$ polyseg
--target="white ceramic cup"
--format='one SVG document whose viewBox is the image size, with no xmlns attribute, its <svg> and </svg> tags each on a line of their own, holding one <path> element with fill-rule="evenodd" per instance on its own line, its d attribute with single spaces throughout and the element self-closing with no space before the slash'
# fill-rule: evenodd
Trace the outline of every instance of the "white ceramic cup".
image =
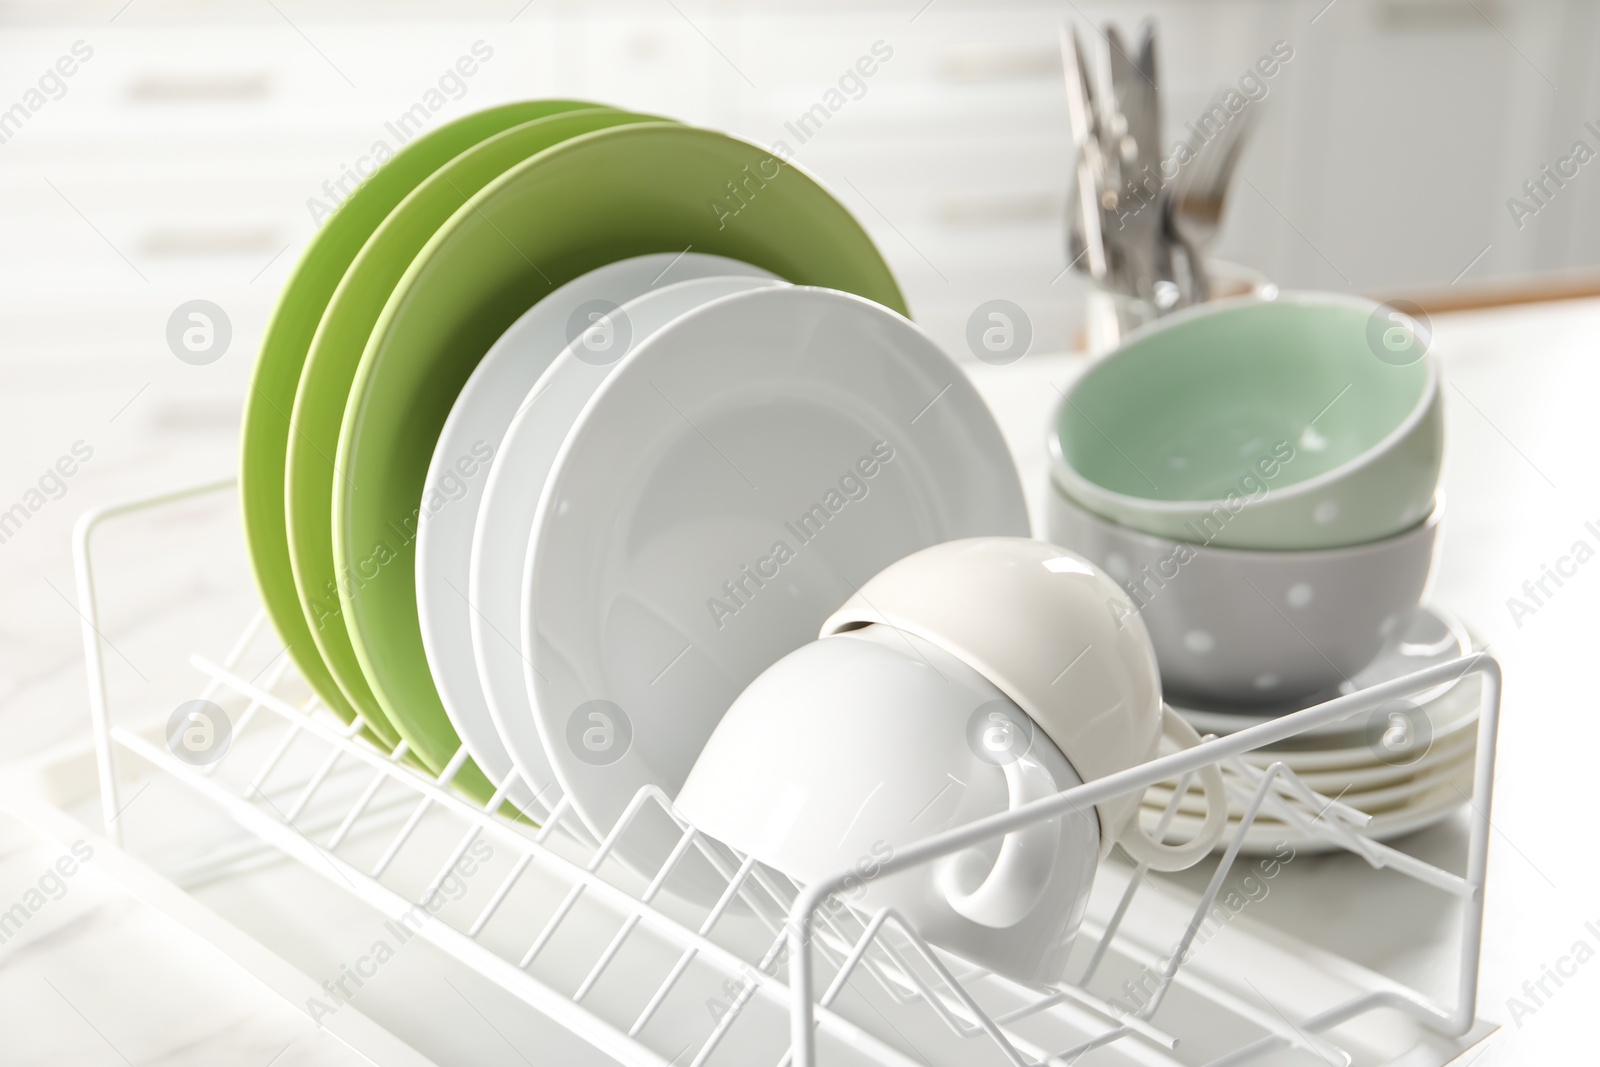
<svg viewBox="0 0 1600 1067">
<path fill-rule="evenodd" d="M 885 626 L 871 626 L 802 646 L 762 673 L 729 708 L 696 762 L 675 804 L 696 828 L 803 883 L 851 869 L 860 877 L 841 895 L 867 912 L 890 906 L 929 942 L 1015 980 L 1037 984 L 1059 979 L 1078 926 L 1101 852 L 1099 822 L 1092 809 L 1053 817 L 928 865 L 875 879 L 878 866 L 898 849 L 934 834 L 1066 790 L 1082 781 L 1054 743 L 997 687 L 954 655 L 919 637 Z"/>
<path fill-rule="evenodd" d="M 1163 702 L 1156 656 L 1144 624 L 1124 590 L 1085 557 L 1043 541 L 1010 537 L 986 537 L 947 542 L 907 556 L 875 575 L 823 624 L 824 636 L 880 622 L 913 633 L 957 656 L 994 684 L 1042 729 L 1085 782 L 1106 776 L 1154 759 L 1163 737 L 1181 748 L 1199 744 L 1199 736 Z M 1200 834 L 1181 845 L 1157 842 L 1144 833 L 1135 817 L 1141 798 L 1135 791 L 1099 803 L 1103 851 L 1116 842 L 1137 860 L 1159 871 L 1189 867 L 1210 852 L 1227 823 L 1227 802 L 1220 773 L 1213 764 L 1196 776 L 1205 794 L 1207 816 Z"/>
</svg>

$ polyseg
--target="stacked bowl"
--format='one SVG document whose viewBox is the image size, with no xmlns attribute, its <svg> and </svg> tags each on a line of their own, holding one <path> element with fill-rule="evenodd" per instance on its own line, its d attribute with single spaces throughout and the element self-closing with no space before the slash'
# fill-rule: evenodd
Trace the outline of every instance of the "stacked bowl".
<svg viewBox="0 0 1600 1067">
<path fill-rule="evenodd" d="M 1424 325 L 1388 305 L 1332 294 L 1286 293 L 1271 299 L 1228 300 L 1189 309 L 1136 333 L 1078 377 L 1064 396 L 1050 430 L 1049 540 L 1080 552 L 1122 583 L 1156 648 L 1165 693 L 1204 730 L 1231 714 L 1249 721 L 1290 711 L 1371 683 L 1375 663 L 1392 675 L 1420 666 L 1407 635 L 1437 619 L 1425 605 L 1444 510 L 1438 487 L 1444 445 L 1440 370 Z M 1448 640 L 1427 655 L 1466 651 Z M 1370 760 L 1393 756 L 1379 747 Z"/>
</svg>

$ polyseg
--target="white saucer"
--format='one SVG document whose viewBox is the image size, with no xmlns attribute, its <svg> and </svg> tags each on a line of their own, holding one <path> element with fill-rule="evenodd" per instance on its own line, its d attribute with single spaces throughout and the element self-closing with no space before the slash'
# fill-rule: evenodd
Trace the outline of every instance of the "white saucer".
<svg viewBox="0 0 1600 1067">
<path fill-rule="evenodd" d="M 1407 789 L 1398 804 L 1391 798 L 1375 801 L 1371 810 L 1357 804 L 1351 805 L 1374 816 L 1369 826 L 1354 832 L 1372 840 L 1385 841 L 1423 829 L 1442 820 L 1467 803 L 1472 794 L 1475 760 L 1469 755 L 1448 767 L 1448 774 L 1428 777 L 1414 789 Z M 1324 835 L 1311 836 L 1274 819 L 1263 817 L 1254 822 L 1246 833 L 1241 852 L 1246 855 L 1269 855 L 1282 842 L 1304 852 L 1331 852 L 1342 847 Z M 1200 824 L 1198 815 L 1180 813 L 1172 820 L 1170 832 L 1181 839 L 1196 832 Z M 1161 813 L 1161 806 L 1141 807 L 1140 819 L 1153 830 Z M 1240 822 L 1234 813 L 1218 845 L 1218 851 L 1226 848 Z"/>
<path fill-rule="evenodd" d="M 1380 841 L 1419 830 L 1446 817 L 1470 797 L 1482 690 L 1480 677 L 1474 675 L 1433 688 L 1410 699 L 1426 725 L 1412 743 L 1423 749 L 1403 763 L 1395 762 L 1397 752 L 1373 743 L 1371 715 L 1360 715 L 1245 755 L 1244 760 L 1260 768 L 1281 760 L 1311 788 L 1375 817 L 1363 835 Z M 1429 606 L 1418 609 L 1374 662 L 1340 689 L 1351 692 L 1471 653 L 1476 646 L 1463 625 L 1441 609 Z M 1300 706 L 1244 713 L 1177 708 L 1200 732 L 1227 735 L 1340 694 L 1331 692 L 1302 702 Z M 1337 848 L 1324 838 L 1310 838 L 1269 817 L 1249 829 L 1243 851 L 1248 854 L 1266 854 L 1281 841 L 1314 852 Z M 1172 832 L 1185 835 L 1197 829 L 1199 812 L 1193 797 L 1183 798 Z M 1157 786 L 1144 796 L 1141 817 L 1152 827 L 1171 791 Z M 1240 812 L 1236 804 L 1230 822 L 1236 828 Z"/>
<path fill-rule="evenodd" d="M 448 667 L 464 689 L 468 670 L 481 716 L 472 721 L 480 732 L 486 726 L 507 766 L 514 765 L 547 810 L 560 798 L 559 787 L 533 722 L 522 673 L 520 589 L 533 515 L 552 458 L 589 396 L 625 353 L 653 331 L 701 303 L 734 292 L 783 283 L 754 268 L 722 257 L 657 255 L 618 262 L 580 278 L 539 303 L 517 324 L 529 323 L 509 351 L 521 353 L 514 377 L 509 369 L 483 381 L 469 422 L 464 415 L 459 435 L 494 432 L 498 450 L 465 541 L 459 523 L 450 526 L 450 545 L 431 559 L 439 564 L 432 576 L 459 587 L 451 603 L 471 611 L 435 621 L 441 637 L 448 635 Z M 572 310 L 592 300 L 622 307 L 609 316 L 611 346 L 577 359 L 567 341 Z"/>
<path fill-rule="evenodd" d="M 1462 760 L 1471 760 L 1476 750 L 1476 733 L 1460 733 L 1434 745 L 1426 752 L 1406 762 L 1386 763 L 1375 755 L 1364 765 L 1321 771 L 1302 771 L 1292 767 L 1301 783 L 1325 796 L 1336 797 L 1365 811 L 1364 802 L 1371 795 L 1384 793 L 1401 785 L 1449 775 Z M 1163 784 L 1148 789 L 1144 799 L 1145 806 L 1164 806 L 1171 791 Z M 1203 811 L 1199 797 L 1191 793 L 1184 801 L 1194 805 L 1196 811 Z M 1251 762 L 1262 768 L 1277 760 L 1269 758 Z"/>
<path fill-rule="evenodd" d="M 592 300 L 618 303 L 655 285 L 708 275 L 749 274 L 765 276 L 763 271 L 724 257 L 662 253 L 621 261 L 596 269 L 556 289 L 523 314 L 489 349 L 461 390 L 439 436 L 426 478 L 429 498 L 441 501 L 436 508 L 423 507 L 417 537 L 416 580 L 419 622 L 429 669 L 451 722 L 473 758 L 492 780 L 500 783 L 513 765 L 492 721 L 475 662 L 470 634 L 469 563 L 473 533 L 494 456 L 522 398 L 568 341 L 569 319 L 574 309 Z M 520 786 L 509 794 L 510 801 L 524 810 L 540 785 L 554 781 L 546 765 L 532 790 Z"/>
<path fill-rule="evenodd" d="M 796 287 L 758 291 L 717 300 L 677 320 L 635 349 L 597 392 L 568 436 L 540 501 L 524 585 L 526 673 L 541 737 L 575 810 L 595 834 L 606 834 L 642 786 L 654 786 L 673 798 L 723 711 L 755 676 L 794 648 L 815 639 L 823 620 L 881 568 L 914 551 L 946 540 L 979 535 L 1027 535 L 1029 523 L 1013 461 L 993 417 L 958 366 L 912 323 L 872 302 L 830 290 Z M 619 859 L 653 871 L 680 835 L 663 817 L 618 844 Z"/>
<path fill-rule="evenodd" d="M 1373 662 L 1334 691 L 1312 696 L 1283 707 L 1224 709 L 1174 705 L 1176 710 L 1199 732 L 1223 736 L 1361 689 L 1472 653 L 1475 646 L 1470 634 L 1458 620 L 1442 609 L 1425 604 L 1396 629 L 1395 635 Z M 1434 740 L 1477 719 L 1476 693 L 1471 700 L 1445 700 L 1456 691 L 1477 688 L 1457 679 L 1407 699 L 1428 712 Z M 1362 715 L 1317 727 L 1272 749 L 1275 755 L 1284 749 L 1344 749 L 1368 751 L 1364 739 L 1368 726 L 1367 717 Z"/>
<path fill-rule="evenodd" d="M 1395 773 L 1347 786 L 1337 783 L 1319 783 L 1302 776 L 1304 784 L 1329 798 L 1337 797 L 1341 802 L 1369 814 L 1385 811 L 1412 797 L 1427 791 L 1443 781 L 1451 780 L 1474 761 L 1476 754 L 1475 738 L 1468 737 L 1466 745 L 1457 745 L 1439 752 L 1438 756 L 1408 767 L 1381 768 Z M 1148 809 L 1163 810 L 1170 797 L 1170 788 L 1159 784 L 1147 791 L 1142 804 Z M 1205 810 L 1203 800 L 1191 791 L 1180 803 L 1179 811 L 1185 815 L 1203 816 Z M 1235 817 L 1242 813 L 1242 803 L 1235 801 L 1232 805 Z"/>
</svg>

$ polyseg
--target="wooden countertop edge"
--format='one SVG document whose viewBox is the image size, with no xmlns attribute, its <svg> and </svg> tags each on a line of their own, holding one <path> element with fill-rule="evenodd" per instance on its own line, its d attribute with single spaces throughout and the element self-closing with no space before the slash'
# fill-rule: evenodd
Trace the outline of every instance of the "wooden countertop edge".
<svg viewBox="0 0 1600 1067">
<path fill-rule="evenodd" d="M 1407 300 L 1417 305 L 1430 315 L 1540 303 L 1600 297 L 1600 272 L 1551 276 L 1537 276 L 1495 283 L 1487 283 L 1468 288 L 1454 288 L 1373 296 L 1379 301 Z"/>
</svg>

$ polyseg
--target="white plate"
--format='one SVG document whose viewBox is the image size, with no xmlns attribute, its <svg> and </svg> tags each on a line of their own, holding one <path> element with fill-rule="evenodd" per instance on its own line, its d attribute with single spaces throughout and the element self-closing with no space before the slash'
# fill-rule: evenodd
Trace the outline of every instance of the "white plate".
<svg viewBox="0 0 1600 1067">
<path fill-rule="evenodd" d="M 994 419 L 960 368 L 912 323 L 867 300 L 822 288 L 796 287 L 734 295 L 696 309 L 636 347 L 594 396 L 562 448 L 539 505 L 524 584 L 526 674 L 540 734 L 574 809 L 597 835 L 609 831 L 642 786 L 655 786 L 672 799 L 724 710 L 755 676 L 791 650 L 814 639 L 823 620 L 882 567 L 922 547 L 972 535 L 1027 535 L 1028 519 L 1015 467 Z M 662 815 L 618 843 L 619 858 L 648 872 L 664 858 L 681 832 Z"/>
<path fill-rule="evenodd" d="M 467 589 L 475 609 L 469 625 L 471 648 L 493 726 L 521 777 L 533 785 L 547 809 L 561 794 L 534 722 L 523 672 L 520 599 L 523 571 L 537 503 L 557 451 L 590 396 L 617 365 L 618 359 L 584 349 L 582 359 L 573 346 L 565 345 L 522 400 L 507 429 L 487 482 L 471 547 Z M 632 345 L 696 306 L 728 294 L 785 283 L 771 277 L 750 275 L 703 277 L 655 288 L 622 304 L 620 314 L 611 315 L 613 328 L 627 332 Z"/>
<path fill-rule="evenodd" d="M 1337 692 L 1321 694 L 1281 708 L 1228 710 L 1174 706 L 1198 732 L 1224 736 L 1344 694 L 1367 688 L 1470 653 L 1475 646 L 1469 633 L 1459 621 L 1440 608 L 1425 604 L 1409 617 L 1373 662 L 1338 688 Z M 1464 685 L 1459 681 L 1436 686 L 1409 699 L 1429 712 L 1435 738 L 1476 718 L 1477 701 L 1449 701 L 1444 699 Z M 1315 728 L 1289 742 L 1293 747 L 1325 749 L 1339 747 L 1365 751 L 1366 716 L 1358 716 Z"/>
<path fill-rule="evenodd" d="M 588 273 L 555 290 L 522 315 L 487 352 L 459 394 L 437 442 L 425 485 L 440 492 L 445 504 L 431 513 L 424 507 L 418 531 L 416 573 L 419 620 L 429 667 L 450 720 L 476 762 L 497 783 L 514 766 L 496 731 L 475 662 L 470 632 L 469 561 L 475 524 L 486 485 L 489 463 L 525 394 L 568 342 L 569 317 L 582 304 L 601 299 L 618 305 L 652 287 L 709 275 L 770 275 L 744 263 L 717 256 L 663 253 L 617 262 Z M 518 788 L 508 798 L 520 808 L 526 808 L 533 790 Z M 547 764 L 533 782 L 553 781 Z M 514 674 L 520 692 L 520 669 Z"/>
</svg>

